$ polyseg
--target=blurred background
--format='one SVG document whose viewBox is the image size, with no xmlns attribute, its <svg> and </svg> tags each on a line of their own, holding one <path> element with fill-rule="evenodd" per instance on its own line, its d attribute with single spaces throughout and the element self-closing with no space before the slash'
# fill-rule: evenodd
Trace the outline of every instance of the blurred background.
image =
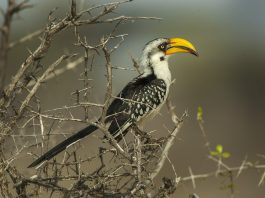
<svg viewBox="0 0 265 198">
<path fill-rule="evenodd" d="M 188 167 L 191 167 L 194 174 L 206 173 L 216 170 L 216 164 L 207 158 L 208 154 L 203 137 L 196 119 L 197 106 L 203 107 L 204 126 L 212 148 L 217 144 L 222 144 L 225 150 L 231 152 L 231 157 L 224 161 L 230 166 L 239 166 L 246 156 L 253 162 L 259 161 L 264 164 L 265 159 L 256 154 L 265 154 L 265 27 L 265 0 L 259 0 L 188 0 L 148 0 L 142 1 L 136 0 L 120 7 L 117 14 L 133 16 L 154 16 L 164 18 L 160 21 L 137 21 L 119 26 L 118 33 L 128 33 L 126 40 L 112 56 L 113 66 L 132 67 L 131 56 L 138 58 L 145 43 L 157 37 L 182 37 L 192 42 L 200 54 L 199 58 L 186 54 L 178 54 L 170 59 L 172 75 L 176 80 L 171 89 L 170 97 L 179 116 L 187 109 L 189 116 L 186 120 L 177 141 L 171 150 L 170 157 L 180 177 L 189 175 Z M 34 8 L 21 12 L 14 20 L 12 27 L 12 40 L 15 40 L 35 30 L 45 26 L 49 12 L 56 7 L 58 8 L 54 15 L 58 17 L 63 16 L 70 7 L 70 1 L 60 0 L 55 1 L 51 0 L 42 1 L 38 0 L 32 0 Z M 84 86 L 78 79 L 83 69 L 83 65 L 50 81 L 38 92 L 44 110 L 71 104 L 75 101 L 70 93 Z M 212 178 L 196 182 L 196 189 L 192 189 L 192 184 L 188 183 L 178 188 L 176 192 L 176 197 L 186 197 L 190 192 L 195 192 L 202 197 L 229 197 L 229 191 L 223 187 L 230 183 L 224 179 Z M 258 186 L 261 174 L 254 170 L 250 170 L 240 175 L 235 181 L 235 197 L 245 198 L 250 197 L 265 197 L 265 185 Z M 63 53 L 84 53 L 74 45 L 74 32 L 70 30 L 57 36 L 50 50 L 42 64 L 50 64 L 54 61 Z M 95 65 L 89 75 L 93 80 L 91 101 L 103 101 L 105 82 L 105 67 L 103 57 L 98 56 L 95 61 Z M 7 79 L 11 77 L 28 55 L 28 50 L 33 50 L 39 45 L 39 39 L 34 40 L 20 45 L 11 51 Z M 79 31 L 88 37 L 88 43 L 95 44 L 102 35 L 111 32 L 113 26 L 112 24 L 83 27 Z M 148 124 L 147 130 L 157 129 L 157 134 L 166 132 L 166 127 L 170 127 L 170 118 L 165 107 L 161 114 Z M 123 86 L 138 74 L 134 71 L 114 70 L 114 92 L 118 93 Z M 99 3 L 109 2 L 111 1 L 96 1 L 80 0 L 78 4 L 85 7 Z M 163 175 L 172 177 L 173 173 L 170 165 L 168 163 L 163 170 Z M 83 126 L 71 126 L 67 129 L 69 133 Z M 1 8 L 6 9 L 6 0 L 0 0 Z M 93 139 L 87 138 L 87 143 L 93 144 Z M 33 159 L 28 156 L 27 161 Z M 0 18 L 0 23 L 4 19 Z"/>
</svg>

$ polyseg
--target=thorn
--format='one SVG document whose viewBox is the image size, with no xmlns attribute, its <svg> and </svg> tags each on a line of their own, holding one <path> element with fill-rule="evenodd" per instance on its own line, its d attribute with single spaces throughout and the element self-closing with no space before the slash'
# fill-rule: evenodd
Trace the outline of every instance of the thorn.
<svg viewBox="0 0 265 198">
<path fill-rule="evenodd" d="M 191 167 L 188 167 L 191 178 L 192 184 L 194 189 L 196 189 L 196 185 L 194 175 L 192 171 Z"/>
<path fill-rule="evenodd" d="M 247 159 L 247 155 L 246 155 L 244 160 L 241 165 L 239 169 L 236 177 L 240 177 L 239 176 L 242 172 L 245 166 Z"/>
<path fill-rule="evenodd" d="M 193 193 L 189 195 L 189 198 L 199 198 L 199 196 L 195 193 Z"/>
<path fill-rule="evenodd" d="M 264 181 L 265 177 L 265 171 L 264 171 L 259 182 L 258 186 L 261 186 Z"/>
<path fill-rule="evenodd" d="M 27 50 L 29 53 L 29 54 L 33 56 L 33 53 L 28 47 Z"/>
</svg>

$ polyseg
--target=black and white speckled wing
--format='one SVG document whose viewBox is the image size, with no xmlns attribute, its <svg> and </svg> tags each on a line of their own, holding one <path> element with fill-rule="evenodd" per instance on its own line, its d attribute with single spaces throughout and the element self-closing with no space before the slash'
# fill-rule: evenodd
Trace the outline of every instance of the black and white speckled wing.
<svg viewBox="0 0 265 198">
<path fill-rule="evenodd" d="M 109 128 L 109 132 L 119 141 L 124 134 L 128 131 L 125 130 L 134 123 L 136 123 L 156 109 L 157 107 L 165 101 L 166 97 L 166 93 L 167 89 L 166 84 L 163 79 L 157 79 L 154 74 L 144 77 L 140 76 L 136 78 L 131 82 L 121 91 L 108 108 L 106 122 L 110 124 Z"/>
</svg>

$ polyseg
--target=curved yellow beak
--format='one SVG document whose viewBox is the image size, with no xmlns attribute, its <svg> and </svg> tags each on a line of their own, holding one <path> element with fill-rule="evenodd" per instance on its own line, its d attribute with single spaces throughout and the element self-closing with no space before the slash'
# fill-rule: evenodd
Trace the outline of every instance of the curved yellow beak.
<svg viewBox="0 0 265 198">
<path fill-rule="evenodd" d="M 180 52 L 185 53 L 190 53 L 196 56 L 198 56 L 199 55 L 194 46 L 188 41 L 184 39 L 178 38 L 171 38 L 170 40 L 169 38 L 169 43 L 167 47 L 167 50 L 165 51 L 166 55 L 169 55 Z"/>
</svg>

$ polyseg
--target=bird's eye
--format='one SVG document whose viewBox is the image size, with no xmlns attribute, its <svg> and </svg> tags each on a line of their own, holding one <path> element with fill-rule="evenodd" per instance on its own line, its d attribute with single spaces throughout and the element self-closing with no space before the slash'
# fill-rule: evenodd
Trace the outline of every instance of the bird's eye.
<svg viewBox="0 0 265 198">
<path fill-rule="evenodd" d="M 163 51 L 165 51 L 166 47 L 167 44 L 165 43 L 163 43 L 159 45 L 158 48 Z"/>
</svg>

